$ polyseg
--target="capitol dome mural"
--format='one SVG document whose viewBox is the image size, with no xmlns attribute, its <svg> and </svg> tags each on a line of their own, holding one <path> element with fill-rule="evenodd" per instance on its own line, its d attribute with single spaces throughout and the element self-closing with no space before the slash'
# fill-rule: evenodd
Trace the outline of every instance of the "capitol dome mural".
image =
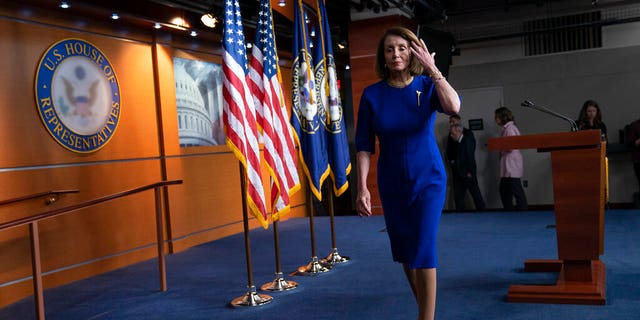
<svg viewBox="0 0 640 320">
<path fill-rule="evenodd" d="M 174 74 L 176 90 L 176 99 L 178 122 L 178 126 L 180 146 L 205 146 L 225 144 L 225 137 L 222 122 L 222 70 L 221 65 L 200 61 L 178 58 L 174 58 Z"/>
</svg>

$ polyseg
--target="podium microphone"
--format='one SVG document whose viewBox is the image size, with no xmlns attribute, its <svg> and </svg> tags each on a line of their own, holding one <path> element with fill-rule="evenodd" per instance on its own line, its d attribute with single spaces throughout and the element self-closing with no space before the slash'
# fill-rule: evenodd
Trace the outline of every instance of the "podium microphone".
<svg viewBox="0 0 640 320">
<path fill-rule="evenodd" d="M 578 131 L 578 127 L 574 120 L 568 117 L 563 115 L 544 107 L 535 105 L 534 103 L 528 100 L 524 100 L 521 104 L 521 106 L 531 108 L 560 118 L 570 123 L 572 133 Z"/>
</svg>

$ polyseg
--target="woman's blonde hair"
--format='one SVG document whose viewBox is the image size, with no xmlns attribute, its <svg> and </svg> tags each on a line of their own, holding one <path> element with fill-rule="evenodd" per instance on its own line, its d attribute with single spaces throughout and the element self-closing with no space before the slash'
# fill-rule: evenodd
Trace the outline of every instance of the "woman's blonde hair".
<svg viewBox="0 0 640 320">
<path fill-rule="evenodd" d="M 388 36 L 395 35 L 393 36 L 398 36 L 408 41 L 410 47 L 412 42 L 420 43 L 418 37 L 409 29 L 402 27 L 391 27 L 385 31 L 379 42 L 379 43 L 376 55 L 375 70 L 379 78 L 386 79 L 390 77 L 390 72 L 386 65 L 384 53 L 385 51 L 384 43 Z M 415 56 L 411 55 L 411 60 L 409 66 L 409 71 L 411 75 L 423 74 L 423 67 Z"/>
</svg>

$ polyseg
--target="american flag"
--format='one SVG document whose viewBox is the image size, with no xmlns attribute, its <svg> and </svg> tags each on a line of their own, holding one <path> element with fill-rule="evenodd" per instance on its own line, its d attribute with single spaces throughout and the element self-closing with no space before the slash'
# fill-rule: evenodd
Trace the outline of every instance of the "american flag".
<svg viewBox="0 0 640 320">
<path fill-rule="evenodd" d="M 262 136 L 264 144 L 264 155 L 271 177 L 271 201 L 273 208 L 273 220 L 277 220 L 290 210 L 290 195 L 300 189 L 300 183 L 296 163 L 296 151 L 284 99 L 274 37 L 271 5 L 269 0 L 261 0 L 257 24 L 255 41 L 250 62 L 250 83 L 256 110 L 257 123 L 262 129 Z"/>
<path fill-rule="evenodd" d="M 223 119 L 225 127 L 226 139 L 227 144 L 244 166 L 248 182 L 246 189 L 248 206 L 253 214 L 260 222 L 264 228 L 268 228 L 264 191 L 260 171 L 260 158 L 255 110 L 250 90 L 248 84 L 248 71 L 242 20 L 238 0 L 225 0 L 225 14 L 223 42 Z"/>
</svg>

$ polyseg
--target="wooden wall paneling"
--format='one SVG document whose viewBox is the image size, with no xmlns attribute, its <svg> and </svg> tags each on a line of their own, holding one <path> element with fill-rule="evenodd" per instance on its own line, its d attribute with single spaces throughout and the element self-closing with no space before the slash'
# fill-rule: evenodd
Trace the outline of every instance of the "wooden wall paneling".
<svg viewBox="0 0 640 320">
<path fill-rule="evenodd" d="M 41 251 L 43 272 L 73 266 L 66 270 L 60 270 L 44 277 L 44 283 L 47 288 L 63 284 L 154 257 L 156 252 L 154 247 L 155 237 L 154 201 L 153 192 L 146 192 L 73 212 L 63 216 L 48 219 L 40 223 Z M 0 185 L 14 184 L 21 194 L 34 190 L 49 189 L 53 185 L 55 189 L 79 189 L 79 193 L 66 195 L 53 205 L 45 206 L 40 200 L 19 207 L 20 212 L 11 206 L 0 208 L 0 215 L 3 222 L 94 199 L 151 183 L 159 179 L 159 162 L 155 160 L 130 162 L 117 162 L 78 166 L 68 166 L 35 170 L 10 171 L 0 174 Z M 31 276 L 28 228 L 24 226 L 0 232 L 0 284 Z M 32 285 L 24 286 L 21 282 L 0 288 L 1 304 L 31 295 Z M 118 256 L 125 251 L 144 247 L 146 248 Z M 7 211 L 13 213 L 11 218 L 5 220 Z M 111 254 L 115 256 L 100 261 Z M 82 265 L 93 260 L 98 261 Z"/>
<path fill-rule="evenodd" d="M 0 287 L 0 306 L 6 306 L 16 302 L 28 296 L 33 294 L 33 285 L 31 281 L 24 281 L 17 283 L 13 284 L 10 286 Z"/>
<path fill-rule="evenodd" d="M 157 63 L 157 71 L 159 91 L 157 94 L 160 114 L 159 125 L 162 131 L 163 140 L 159 142 L 163 144 L 162 148 L 165 152 L 164 156 L 169 155 L 176 155 L 180 153 L 178 126 L 175 83 L 173 69 L 173 63 L 174 49 L 168 46 L 154 43 Z"/>
<path fill-rule="evenodd" d="M 293 1 L 299 1 L 297 0 L 291 0 L 289 4 L 286 6 L 282 7 L 278 6 L 279 0 L 271 0 L 272 10 L 278 12 L 286 17 L 293 22 L 294 18 L 294 14 L 293 9 L 294 5 Z M 303 3 L 309 6 L 314 10 L 318 9 L 317 8 L 316 4 L 316 0 L 302 0 Z"/>
<path fill-rule="evenodd" d="M 30 269 L 30 247 L 28 226 L 21 226 L 5 231 L 0 234 L 0 257 L 2 257 L 2 261 L 0 263 L 0 282 L 4 283 L 18 279 L 22 277 L 30 275 L 31 270 Z"/>
<path fill-rule="evenodd" d="M 231 234 L 224 231 L 226 226 L 238 224 L 232 233 L 236 233 L 242 230 L 242 207 L 238 161 L 233 154 L 224 150 L 223 152 L 168 159 L 167 167 L 170 178 L 179 172 L 184 182 L 183 187 L 170 190 L 171 198 L 171 225 L 174 249 L 179 251 L 195 245 L 216 239 Z"/>
<path fill-rule="evenodd" d="M 0 185 L 13 187 L 0 189 L 0 197 L 7 198 L 56 189 L 79 189 L 81 193 L 63 196 L 55 205 L 45 207 L 41 200 L 0 208 L 3 222 L 88 200 L 158 181 L 161 177 L 157 159 L 159 146 L 156 122 L 147 120 L 156 118 L 151 49 L 147 43 L 78 30 L 68 26 L 74 22 L 52 15 L 46 19 L 41 13 L 39 22 L 16 19 L 0 19 L 0 52 L 5 58 L 0 63 L 3 72 L 0 76 L 0 129 L 0 143 L 3 150 L 12 150 L 0 156 L 0 167 L 10 169 L 0 173 Z M 101 150 L 88 154 L 74 153 L 59 145 L 49 134 L 42 123 L 35 103 L 34 84 L 37 67 L 43 53 L 54 43 L 67 38 L 80 38 L 93 44 L 101 50 L 114 68 L 119 82 L 122 101 L 119 125 L 111 141 Z M 156 253 L 153 247 L 102 260 L 106 256 L 154 243 L 155 235 L 154 218 L 142 215 L 154 212 L 153 194 L 135 196 L 75 212 L 63 217 L 49 219 L 41 224 L 43 271 L 50 271 L 98 259 L 93 263 L 55 272 L 45 277 L 45 287 L 51 287 L 151 258 Z M 0 233 L 0 257 L 1 282 L 9 282 L 31 274 L 26 227 Z M 2 304 L 6 304 L 31 294 L 32 283 L 23 281 L 1 288 Z M 59 23 L 61 27 L 52 27 L 47 23 Z"/>
<path fill-rule="evenodd" d="M 243 231 L 242 205 L 239 166 L 239 162 L 231 152 L 219 148 L 220 152 L 171 158 L 167 160 L 168 179 L 176 179 L 179 175 L 184 182 L 183 186 L 169 189 L 170 198 L 171 226 L 173 250 L 177 252 L 199 244 L 214 240 Z M 305 193 L 302 189 L 292 197 L 292 211 L 282 219 L 284 220 L 294 217 L 301 217 L 306 216 L 305 207 L 306 203 L 304 199 Z M 271 210 L 267 171 L 263 168 L 262 172 L 265 191 L 268 205 L 267 210 Z M 250 213 L 250 228 L 256 228 L 261 226 Z"/>
<path fill-rule="evenodd" d="M 83 173 L 86 173 L 96 167 L 88 166 L 82 167 L 69 167 L 65 170 L 57 169 L 49 169 L 45 168 L 36 170 L 11 170 L 0 172 L 0 185 L 3 186 L 0 190 L 0 198 L 6 199 L 53 190 L 74 189 L 85 187 L 85 190 L 79 190 L 79 193 L 66 194 L 60 197 L 58 201 L 50 205 L 45 204 L 44 198 L 38 198 L 23 202 L 19 202 L 4 206 L 0 206 L 0 223 L 4 223 L 29 216 L 46 211 L 70 205 L 92 199 L 87 197 L 92 195 L 97 196 L 95 193 L 91 193 L 87 188 L 86 180 L 89 176 L 83 177 Z M 0 233 L 0 239 L 4 236 Z"/>
<path fill-rule="evenodd" d="M 214 240 L 243 231 L 242 218 L 242 207 L 239 168 L 239 161 L 230 153 L 215 153 L 211 154 L 195 155 L 185 157 L 168 159 L 167 164 L 169 179 L 174 179 L 174 176 L 181 176 L 184 181 L 183 186 L 169 189 L 173 249 L 177 252 L 199 244 Z M 293 217 L 302 217 L 306 215 L 303 191 L 299 191 L 292 199 L 292 210 L 283 220 Z M 250 228 L 261 227 L 250 214 Z"/>
<path fill-rule="evenodd" d="M 122 97 L 121 103 L 122 112 L 119 126 L 111 142 L 104 147 L 105 158 L 131 158 L 155 156 L 159 155 L 159 142 L 157 117 L 153 67 L 151 58 L 152 54 L 151 46 L 147 44 L 134 43 L 121 41 L 106 44 L 102 50 L 108 55 L 117 73 Z"/>
<path fill-rule="evenodd" d="M 153 79 L 150 57 L 150 49 L 148 45 L 130 41 L 126 42 L 112 38 L 46 27 L 42 25 L 0 20 L 1 39 L 7 43 L 0 48 L 0 52 L 5 58 L 0 61 L 0 68 L 4 70 L 0 76 L 0 96 L 4 102 L 0 105 L 2 115 L 0 137 L 3 150 L 20 150 L 20 152 L 6 152 L 0 159 L 0 167 L 10 167 L 28 165 L 40 165 L 48 163 L 66 163 L 107 160 L 117 158 L 127 158 L 156 156 L 158 152 L 157 140 L 149 137 L 157 137 L 157 128 L 154 122 L 145 121 L 150 115 L 155 117 Z M 52 44 L 66 38 L 80 38 L 97 46 L 106 56 L 115 70 L 121 93 L 121 112 L 119 124 L 111 140 L 100 150 L 87 154 L 80 154 L 71 152 L 58 144 L 45 128 L 37 109 L 34 92 L 34 84 L 37 68 L 42 55 Z"/>
</svg>

